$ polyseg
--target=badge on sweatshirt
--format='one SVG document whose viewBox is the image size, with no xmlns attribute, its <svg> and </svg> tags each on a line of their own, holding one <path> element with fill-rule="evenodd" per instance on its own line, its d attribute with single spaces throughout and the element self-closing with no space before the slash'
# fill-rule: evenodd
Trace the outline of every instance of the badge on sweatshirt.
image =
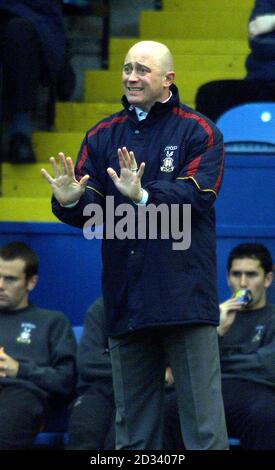
<svg viewBox="0 0 275 470">
<path fill-rule="evenodd" d="M 176 146 L 166 146 L 164 150 L 165 154 L 165 158 L 163 160 L 162 165 L 159 169 L 163 172 L 172 172 L 174 169 L 174 159 L 171 157 L 174 155 L 174 151 L 179 147 Z"/>
<path fill-rule="evenodd" d="M 22 323 L 21 326 L 21 330 L 19 335 L 17 338 L 17 342 L 28 344 L 32 343 L 31 342 L 31 331 L 37 327 L 33 324 L 29 323 Z"/>
<path fill-rule="evenodd" d="M 264 327 L 263 325 L 259 325 L 255 327 L 256 333 L 253 337 L 251 341 L 252 343 L 259 342 L 261 339 L 263 335 L 264 331 Z"/>
</svg>

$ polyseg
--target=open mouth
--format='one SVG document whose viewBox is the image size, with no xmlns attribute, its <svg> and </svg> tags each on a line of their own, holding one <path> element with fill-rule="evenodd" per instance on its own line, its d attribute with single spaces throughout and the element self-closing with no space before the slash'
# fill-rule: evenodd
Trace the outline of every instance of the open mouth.
<svg viewBox="0 0 275 470">
<path fill-rule="evenodd" d="M 133 91 L 133 93 L 142 91 L 142 88 L 138 87 L 127 87 L 128 92 L 132 93 Z"/>
</svg>

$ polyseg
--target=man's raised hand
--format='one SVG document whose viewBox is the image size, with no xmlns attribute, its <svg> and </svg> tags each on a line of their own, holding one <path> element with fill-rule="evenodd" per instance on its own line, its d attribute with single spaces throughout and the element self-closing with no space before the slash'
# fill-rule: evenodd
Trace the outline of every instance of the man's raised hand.
<svg viewBox="0 0 275 470">
<path fill-rule="evenodd" d="M 43 168 L 41 170 L 41 174 L 44 179 L 51 185 L 53 194 L 57 200 L 60 204 L 65 205 L 76 203 L 80 198 L 84 192 L 90 175 L 86 175 L 81 178 L 78 182 L 75 177 L 74 166 L 71 157 L 65 157 L 64 153 L 60 152 L 58 155 L 60 163 L 60 169 L 58 166 L 55 158 L 51 156 L 50 161 L 52 167 L 54 178 Z"/>
<path fill-rule="evenodd" d="M 107 172 L 118 190 L 119 190 L 121 194 L 128 197 L 135 202 L 139 202 L 142 197 L 141 179 L 144 173 L 145 163 L 141 163 L 139 169 L 138 167 L 135 158 L 134 152 L 130 151 L 129 153 L 126 147 L 122 147 L 117 150 L 119 160 L 120 170 L 120 175 L 119 177 L 113 168 L 107 168 Z"/>
</svg>

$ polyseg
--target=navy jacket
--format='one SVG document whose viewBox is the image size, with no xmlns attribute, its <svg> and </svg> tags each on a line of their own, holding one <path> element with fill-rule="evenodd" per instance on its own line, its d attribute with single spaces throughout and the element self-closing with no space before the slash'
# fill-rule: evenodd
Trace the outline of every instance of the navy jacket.
<svg viewBox="0 0 275 470">
<path fill-rule="evenodd" d="M 13 311 L 0 310 L 0 345 L 4 347 L 6 353 L 19 362 L 19 369 L 16 377 L 0 377 L 0 385 L 16 384 L 29 389 L 41 398 L 70 397 L 75 392 L 76 374 L 76 341 L 69 321 L 63 313 L 41 309 L 32 305 L 25 308 Z"/>
<path fill-rule="evenodd" d="M 172 249 L 173 239 L 109 239 L 104 239 L 102 247 L 103 265 L 103 291 L 108 335 L 119 335 L 138 329 L 160 325 L 191 324 L 197 323 L 217 325 L 219 314 L 216 292 L 215 244 L 215 218 L 213 206 L 221 183 L 223 171 L 223 148 L 222 135 L 212 122 L 187 106 L 180 104 L 177 89 L 173 84 L 171 88 L 174 96 L 166 103 L 156 103 L 151 109 L 146 119 L 139 122 L 133 107 L 123 98 L 125 109 L 101 121 L 87 133 L 81 147 L 76 166 L 77 178 L 89 173 L 90 179 L 85 193 L 75 208 L 63 208 L 53 198 L 53 212 L 64 222 L 81 227 L 87 219 L 83 214 L 83 209 L 88 203 L 95 202 L 105 207 L 105 196 L 113 196 L 115 209 L 119 204 L 132 202 L 117 191 L 106 170 L 110 166 L 119 172 L 117 148 L 124 146 L 134 151 L 138 164 L 144 161 L 146 165 L 141 185 L 149 192 L 148 204 L 167 204 L 192 205 L 192 222 L 191 245 L 189 249 L 176 251 Z M 137 213 L 137 206 L 132 203 L 133 210 Z"/>
<path fill-rule="evenodd" d="M 259 35 L 249 41 L 251 52 L 247 58 L 246 62 L 247 74 L 246 78 L 249 79 L 265 80 L 270 81 L 275 80 L 275 31 L 268 33 Z M 269 14 L 275 14 L 275 0 L 256 0 L 254 7 L 251 13 L 249 21 L 250 21 L 258 16 Z"/>
<path fill-rule="evenodd" d="M 0 0 L 0 9 L 13 15 L 28 19 L 33 25 L 36 30 L 40 40 L 46 66 L 50 77 L 59 72 L 64 64 L 65 58 L 65 33 L 62 12 L 62 0 Z"/>
</svg>

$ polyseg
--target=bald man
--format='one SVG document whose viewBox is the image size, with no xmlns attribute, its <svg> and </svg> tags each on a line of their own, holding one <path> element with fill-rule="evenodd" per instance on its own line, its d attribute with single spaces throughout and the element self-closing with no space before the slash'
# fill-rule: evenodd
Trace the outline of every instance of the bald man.
<svg viewBox="0 0 275 470">
<path fill-rule="evenodd" d="M 116 449 L 162 449 L 163 443 L 162 429 L 164 396 L 164 377 L 167 361 L 171 366 L 175 380 L 183 438 L 187 449 L 224 449 L 228 447 L 221 390 L 216 327 L 219 320 L 215 273 L 215 218 L 213 206 L 222 180 L 223 164 L 223 149 L 222 136 L 212 122 L 180 102 L 177 87 L 173 84 L 175 76 L 172 56 L 166 45 L 151 41 L 141 41 L 132 46 L 126 55 L 122 72 L 124 95 L 122 99 L 123 109 L 101 121 L 87 132 L 80 149 L 75 168 L 70 157 L 60 153 L 57 159 L 51 157 L 54 178 L 42 168 L 42 175 L 53 188 L 53 212 L 64 222 L 84 229 L 84 236 L 91 238 L 96 236 L 90 229 L 102 221 L 104 225 L 104 237 L 102 246 L 103 268 L 102 285 L 104 298 L 106 331 L 109 337 L 116 406 Z"/>
</svg>

